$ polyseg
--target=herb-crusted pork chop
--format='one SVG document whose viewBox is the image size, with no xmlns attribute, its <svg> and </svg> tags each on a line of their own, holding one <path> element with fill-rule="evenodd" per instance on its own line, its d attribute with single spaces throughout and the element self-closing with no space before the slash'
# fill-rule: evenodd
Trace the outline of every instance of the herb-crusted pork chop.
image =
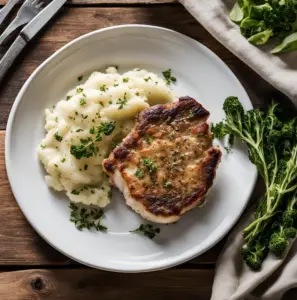
<svg viewBox="0 0 297 300">
<path fill-rule="evenodd" d="M 143 111 L 138 114 L 135 127 L 119 146 L 115 148 L 108 158 L 103 161 L 103 168 L 110 177 L 112 183 L 123 192 L 127 204 L 144 218 L 157 223 L 172 223 L 178 221 L 184 213 L 202 204 L 208 191 L 212 185 L 221 156 L 221 151 L 217 148 L 213 147 L 208 125 L 206 122 L 210 113 L 191 97 L 183 97 L 176 102 L 164 105 L 156 105 Z"/>
</svg>

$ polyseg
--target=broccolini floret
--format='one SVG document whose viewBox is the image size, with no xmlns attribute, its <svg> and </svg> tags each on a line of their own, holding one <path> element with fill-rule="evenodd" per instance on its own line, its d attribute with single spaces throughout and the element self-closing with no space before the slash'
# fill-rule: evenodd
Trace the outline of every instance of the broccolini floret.
<svg viewBox="0 0 297 300">
<path fill-rule="evenodd" d="M 278 256 L 282 254 L 288 246 L 291 238 L 295 238 L 297 225 L 297 202 L 296 198 L 297 184 L 297 129 L 295 119 L 288 121 L 282 121 L 279 115 L 279 105 L 273 102 L 266 112 L 255 109 L 245 112 L 237 97 L 228 97 L 225 101 L 223 107 L 226 116 L 225 120 L 211 127 L 212 134 L 214 138 L 221 138 L 227 135 L 231 137 L 232 145 L 234 139 L 238 139 L 244 142 L 248 147 L 249 160 L 256 166 L 265 183 L 266 191 L 265 195 L 260 199 L 256 207 L 253 222 L 245 228 L 243 233 L 245 244 L 241 250 L 242 256 L 248 266 L 254 269 L 259 269 L 268 251 Z"/>
</svg>

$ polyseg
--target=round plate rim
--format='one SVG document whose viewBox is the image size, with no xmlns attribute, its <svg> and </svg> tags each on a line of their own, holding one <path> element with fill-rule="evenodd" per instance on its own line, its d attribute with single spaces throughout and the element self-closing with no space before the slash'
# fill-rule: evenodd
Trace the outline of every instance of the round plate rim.
<svg viewBox="0 0 297 300">
<path fill-rule="evenodd" d="M 88 263 L 81 259 L 72 256 L 60 249 L 58 245 L 47 239 L 38 229 L 38 224 L 34 224 L 23 208 L 21 202 L 17 199 L 15 186 L 13 183 L 13 175 L 10 168 L 10 153 L 11 133 L 13 122 L 17 109 L 28 86 L 35 77 L 48 63 L 62 52 L 76 43 L 91 36 L 107 31 L 117 30 L 123 28 L 140 28 L 144 29 L 148 28 L 171 33 L 176 35 L 178 37 L 194 42 L 219 64 L 224 67 L 229 76 L 240 86 L 251 106 L 253 106 L 248 95 L 239 80 L 226 64 L 213 52 L 201 43 L 190 37 L 179 32 L 166 28 L 158 26 L 138 24 L 129 24 L 123 25 L 112 26 L 96 30 L 83 35 L 71 41 L 56 51 L 41 64 L 34 71 L 27 80 L 19 92 L 11 109 L 6 127 L 5 142 L 5 161 L 7 174 L 14 197 L 17 203 L 27 220 L 37 233 L 50 245 L 59 252 L 73 260 L 93 268 L 99 269 L 107 271 L 127 273 L 134 273 L 156 271 L 170 268 L 188 261 L 206 252 L 215 245 L 231 230 L 242 214 L 248 203 L 255 186 L 257 179 L 257 172 L 255 168 L 252 180 L 252 187 L 245 200 L 245 204 L 239 212 L 237 217 L 234 218 L 230 224 L 221 234 L 220 238 L 210 243 L 201 250 L 196 252 L 191 255 L 184 256 L 180 255 L 178 258 L 171 262 L 167 261 L 155 264 L 151 267 L 135 268 L 134 270 L 121 268 L 118 269 L 105 267 Z"/>
</svg>

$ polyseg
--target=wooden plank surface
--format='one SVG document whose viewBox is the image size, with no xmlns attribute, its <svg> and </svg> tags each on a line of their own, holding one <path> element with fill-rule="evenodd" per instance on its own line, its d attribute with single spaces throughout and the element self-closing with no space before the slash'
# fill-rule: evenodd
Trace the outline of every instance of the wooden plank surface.
<svg viewBox="0 0 297 300">
<path fill-rule="evenodd" d="M 0 299 L 7 300 L 30 300 L 34 299 L 69 300 L 93 299 L 116 300 L 122 299 L 125 300 L 162 300 L 166 299 L 179 300 L 186 296 L 186 299 L 206 300 L 210 299 L 211 287 L 209 283 L 213 281 L 213 270 L 183 270 L 175 269 L 150 273 L 136 274 L 123 274 L 106 272 L 92 269 L 70 269 L 66 270 L 31 270 L 0 273 Z"/>
<path fill-rule="evenodd" d="M 0 273 L 0 299 L 11 300 L 30 300 L 34 299 L 49 300 L 77 300 L 86 299 L 91 300 L 95 299 L 114 300 L 125 299 L 134 300 L 162 300 L 166 299 L 175 300 L 185 299 L 190 300 L 209 300 L 211 293 L 211 283 L 214 277 L 214 269 L 174 269 L 150 273 L 134 274 L 124 274 L 107 272 L 86 268 L 80 269 L 63 269 L 49 270 L 39 269 L 9 272 Z M 282 300 L 296 300 L 296 289 L 286 294 Z"/>
<path fill-rule="evenodd" d="M 17 94 L 25 81 L 34 70 L 41 63 L 58 49 L 68 42 L 81 35 L 91 31 L 113 25 L 138 23 L 145 24 L 150 24 L 167 27 L 178 31 L 196 39 L 208 47 L 227 63 L 246 89 L 255 105 L 262 105 L 273 97 L 277 99 L 284 97 L 255 73 L 247 66 L 216 41 L 181 5 L 159 5 L 151 7 L 65 7 L 62 11 L 34 42 L 31 46 L 27 47 L 13 66 L 0 87 L 0 129 L 5 129 L 9 113 L 13 102 Z"/>
</svg>

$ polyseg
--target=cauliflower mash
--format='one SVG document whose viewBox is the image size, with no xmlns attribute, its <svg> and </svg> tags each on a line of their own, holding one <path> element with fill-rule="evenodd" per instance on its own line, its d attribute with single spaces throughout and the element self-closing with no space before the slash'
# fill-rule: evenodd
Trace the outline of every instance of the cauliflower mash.
<svg viewBox="0 0 297 300">
<path fill-rule="evenodd" d="M 104 208 L 110 201 L 110 186 L 101 166 L 102 160 L 107 157 L 110 152 L 130 131 L 134 124 L 134 117 L 140 111 L 152 105 L 173 101 L 173 95 L 166 82 L 155 74 L 144 70 L 136 69 L 120 75 L 115 67 L 109 67 L 105 73 L 97 72 L 92 73 L 85 83 L 68 92 L 64 99 L 58 102 L 54 108 L 45 110 L 45 125 L 46 135 L 39 145 L 37 150 L 39 159 L 43 164 L 47 173 L 45 177 L 48 186 L 58 191 L 65 191 L 72 202 L 81 202 L 88 205 L 93 204 Z"/>
</svg>

